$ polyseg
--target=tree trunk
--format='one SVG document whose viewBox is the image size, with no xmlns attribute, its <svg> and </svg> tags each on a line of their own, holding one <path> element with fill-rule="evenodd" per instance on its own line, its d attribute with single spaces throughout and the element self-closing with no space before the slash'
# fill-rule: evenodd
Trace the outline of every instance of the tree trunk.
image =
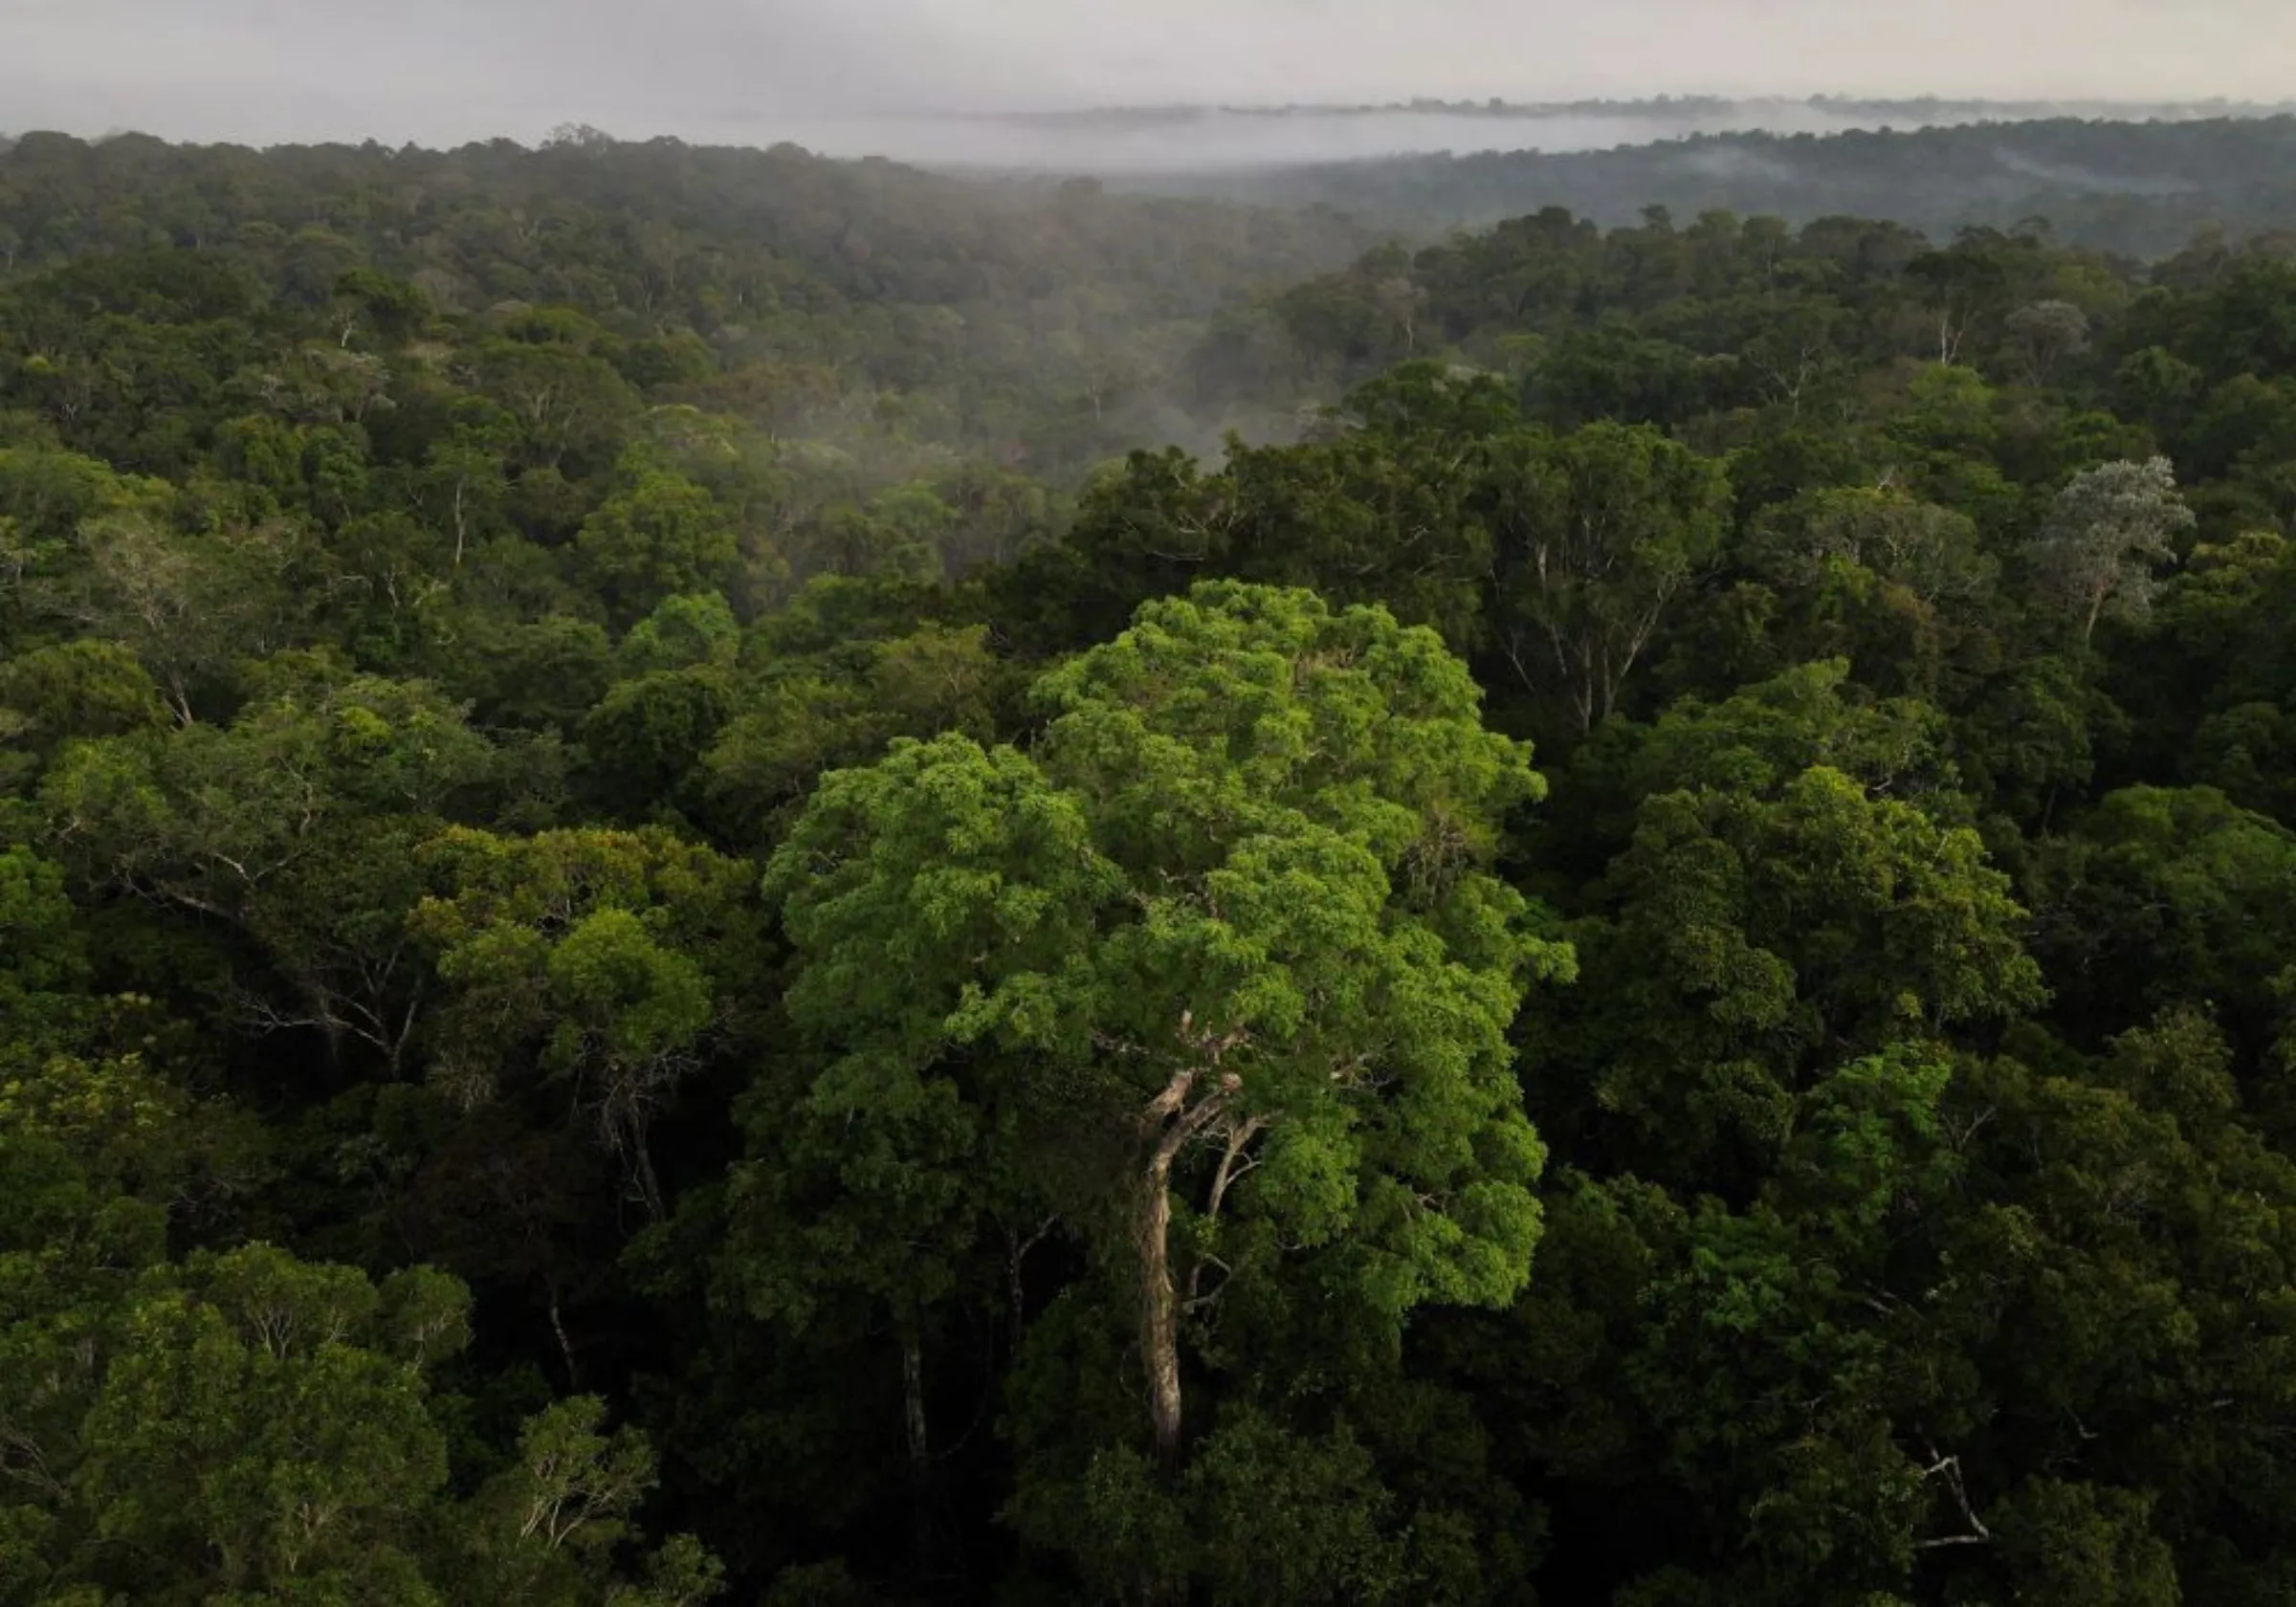
<svg viewBox="0 0 2296 1607">
<path fill-rule="evenodd" d="M 1150 1396 L 1152 1426 L 1159 1465 L 1167 1477 L 1177 1474 L 1181 1461 L 1182 1401 L 1177 1336 L 1179 1309 L 1168 1252 L 1171 1214 L 1169 1184 L 1174 1162 L 1187 1144 L 1222 1116 L 1241 1085 L 1233 1072 L 1222 1076 L 1220 1088 L 1188 1106 L 1201 1070 L 1218 1067 L 1224 1053 L 1246 1040 L 1242 1032 L 1232 1032 L 1224 1037 L 1205 1036 L 1188 1040 L 1204 1064 L 1181 1069 L 1142 1112 L 1141 1132 L 1152 1142 L 1141 1178 L 1135 1231 L 1139 1265 L 1140 1345 Z M 1192 1017 L 1184 1012 L 1180 1025 L 1184 1039 L 1193 1029 Z"/>
<path fill-rule="evenodd" d="M 340 1073 L 342 1068 L 344 1028 L 341 1016 L 333 1007 L 333 999 L 324 987 L 314 984 L 304 987 L 304 995 L 310 1005 L 312 1022 L 321 1034 L 327 1068 L 332 1072 Z"/>
<path fill-rule="evenodd" d="M 1026 1304 L 1027 1290 L 1023 1268 L 1027 1255 L 1051 1233 L 1060 1219 L 1049 1216 L 1027 1240 L 1007 1229 L 1008 1253 L 1006 1269 L 1009 1314 L 1009 1341 L 1011 1355 L 1017 1360 L 1021 1348 L 1026 1322 Z"/>
<path fill-rule="evenodd" d="M 651 1157 L 646 1121 L 634 1117 L 629 1123 L 629 1140 L 632 1156 L 633 1176 L 651 1222 L 657 1225 L 667 1221 L 666 1201 Z"/>
<path fill-rule="evenodd" d="M 171 673 L 168 677 L 167 696 L 180 726 L 187 729 L 198 723 L 188 698 L 188 688 L 180 675 Z"/>
<path fill-rule="evenodd" d="M 903 1380 L 904 1421 L 912 1491 L 912 1514 L 915 1567 L 920 1577 L 930 1573 L 933 1559 L 932 1466 L 924 1389 L 921 1331 L 916 1319 L 903 1319 L 899 1332 Z"/>
<path fill-rule="evenodd" d="M 1168 1186 L 1171 1158 L 1160 1147 L 1144 1181 L 1137 1233 L 1140 1261 L 1140 1312 L 1142 1355 L 1150 1391 L 1152 1424 L 1159 1464 L 1167 1474 L 1176 1473 L 1180 1464 L 1182 1422 L 1182 1399 L 1177 1341 L 1177 1301 L 1169 1259 L 1170 1201 Z"/>
<path fill-rule="evenodd" d="M 1015 1239 L 1007 1261 L 1008 1334 L 1011 1354 L 1016 1359 L 1020 1350 L 1025 1322 L 1026 1289 L 1022 1267 L 1025 1249 Z"/>
<path fill-rule="evenodd" d="M 578 1393 L 581 1389 L 581 1377 L 572 1344 L 563 1321 L 559 1293 L 554 1281 L 549 1289 L 548 1316 L 566 1371 L 569 1390 Z"/>
</svg>

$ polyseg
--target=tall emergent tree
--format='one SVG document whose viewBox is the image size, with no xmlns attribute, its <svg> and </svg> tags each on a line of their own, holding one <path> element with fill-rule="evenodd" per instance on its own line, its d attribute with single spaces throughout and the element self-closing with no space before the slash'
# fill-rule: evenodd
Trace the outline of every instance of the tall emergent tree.
<svg viewBox="0 0 2296 1607">
<path fill-rule="evenodd" d="M 1728 479 L 1721 462 L 1694 452 L 1653 427 L 1602 422 L 1556 440 L 1522 431 L 1496 444 L 1485 495 L 1496 548 L 1492 631 L 1497 647 L 1529 689 L 1561 694 L 1583 735 L 1616 712 L 1623 685 L 1648 651 L 1667 610 L 1717 551 L 1727 525 Z"/>
<path fill-rule="evenodd" d="M 1475 685 L 1436 635 L 1371 607 L 1335 613 L 1306 592 L 1209 582 L 1184 599 L 1145 605 L 1126 634 L 1046 675 L 1036 693 L 1056 718 L 1033 753 L 959 738 L 899 743 L 880 765 L 829 775 L 766 873 L 800 960 L 786 1007 L 811 1047 L 809 1087 L 752 1114 L 753 1142 L 814 1161 L 835 1183 L 805 1197 L 813 1214 L 894 1222 L 908 1244 L 960 1242 L 997 1214 L 1058 1215 L 1096 1273 L 1092 1288 L 1130 1292 L 1155 1457 L 1169 1472 L 1187 1457 L 1186 1353 L 1227 1300 L 1310 1299 L 1321 1320 L 1394 1333 L 1418 1304 L 1503 1304 L 1524 1286 L 1540 1222 L 1533 1188 L 1544 1158 L 1512 1073 L 1506 1031 L 1531 977 L 1567 978 L 1573 956 L 1528 930 L 1526 902 L 1488 870 L 1503 812 L 1544 793 L 1524 748 L 1482 729 Z"/>
<path fill-rule="evenodd" d="M 2043 601 L 2079 622 L 2084 643 L 2090 639 L 2099 621 L 2108 613 L 2129 618 L 2143 618 L 2157 587 L 2152 572 L 2175 560 L 2175 539 L 2196 528 L 2197 518 L 2178 495 L 2174 468 L 2167 458 L 2155 457 L 2144 462 L 2123 461 L 2105 464 L 2077 476 L 2060 495 L 2033 551 L 2036 579 Z"/>
</svg>

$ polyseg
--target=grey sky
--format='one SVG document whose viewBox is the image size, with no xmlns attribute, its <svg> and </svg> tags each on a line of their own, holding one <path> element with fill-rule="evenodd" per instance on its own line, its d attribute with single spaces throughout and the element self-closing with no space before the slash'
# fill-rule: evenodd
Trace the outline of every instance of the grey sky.
<svg viewBox="0 0 2296 1607">
<path fill-rule="evenodd" d="M 123 126 L 194 139 L 376 138 L 444 142 L 501 133 L 531 140 L 558 121 L 587 121 L 625 135 L 803 137 L 824 113 L 1209 100 L 1386 99 L 1417 95 L 1531 98 L 1712 92 L 2283 98 L 2296 51 L 2293 0 L 0 0 L 0 130 L 55 126 L 90 135 Z"/>
</svg>

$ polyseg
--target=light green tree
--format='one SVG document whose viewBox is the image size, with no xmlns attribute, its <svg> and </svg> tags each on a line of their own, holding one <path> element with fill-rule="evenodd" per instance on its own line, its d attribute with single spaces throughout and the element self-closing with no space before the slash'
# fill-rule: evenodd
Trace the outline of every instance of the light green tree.
<svg viewBox="0 0 2296 1607">
<path fill-rule="evenodd" d="M 1431 630 L 1402 628 L 1379 608 L 1333 613 L 1309 593 L 1217 583 L 1140 610 L 1132 630 L 1039 682 L 1052 726 L 1031 755 L 957 737 L 899 743 L 880 765 L 829 775 L 766 874 L 800 962 L 785 1005 L 817 1056 L 810 1086 L 757 1121 L 810 1129 L 838 1182 L 830 1210 L 940 1223 L 1027 1188 L 1063 1215 L 1132 1301 L 1154 1453 L 1167 1469 L 1184 1459 L 1183 1330 L 1236 1287 L 1304 1280 L 1372 1332 L 1395 1331 L 1421 1303 L 1501 1304 L 1522 1287 L 1539 1229 L 1534 1184 L 1544 1151 L 1523 1114 L 1505 1035 L 1529 977 L 1566 977 L 1571 954 L 1529 933 L 1524 901 L 1488 871 L 1504 812 L 1542 793 L 1523 748 L 1482 730 L 1473 682 Z"/>
</svg>

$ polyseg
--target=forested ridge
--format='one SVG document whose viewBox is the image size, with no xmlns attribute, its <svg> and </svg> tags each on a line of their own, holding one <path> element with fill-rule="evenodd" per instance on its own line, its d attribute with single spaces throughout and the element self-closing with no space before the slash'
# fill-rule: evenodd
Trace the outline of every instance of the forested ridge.
<svg viewBox="0 0 2296 1607">
<path fill-rule="evenodd" d="M 1337 218 L 570 134 L 542 151 L 224 150 L 25 136 L 0 163 L 0 1603 L 1611 1602 L 1623 1607 L 2280 1603 L 2296 1594 L 2296 259 L 2214 232 L 2149 262 L 2059 242 L 2039 220 L 1925 238 L 1897 222 L 1667 214 L 1611 230 L 1554 208 L 1414 251 Z"/>
<path fill-rule="evenodd" d="M 971 185 L 883 162 L 828 162 L 790 145 L 760 150 L 614 143 L 593 129 L 568 128 L 537 150 L 506 141 L 447 152 L 368 146 L 178 147 L 140 135 L 89 143 L 53 134 L 27 134 L 0 154 L 0 266 L 16 275 L 92 257 L 188 250 L 233 264 L 247 288 L 276 292 L 305 312 L 332 301 L 343 272 L 368 268 L 412 287 L 428 309 L 478 314 L 512 304 L 571 308 L 607 319 L 620 339 L 657 343 L 603 354 L 638 385 L 688 385 L 686 399 L 783 433 L 845 443 L 881 424 L 909 441 L 1013 460 L 1054 474 L 1142 439 L 1163 439 L 1203 427 L 1171 410 L 1150 382 L 1190 340 L 1199 319 L 1228 301 L 1343 264 L 1381 236 L 1327 211 L 1258 209 L 1214 201 L 1108 198 L 1091 182 Z"/>
<path fill-rule="evenodd" d="M 1964 226 L 2008 227 L 2045 217 L 2066 240 L 2142 256 L 2169 255 L 2204 228 L 2249 234 L 2296 231 L 2296 185 L 2289 177 L 2296 119 L 2286 115 L 2142 119 L 1998 111 L 1947 125 L 1921 127 L 1922 106 L 1843 105 L 1863 126 L 1832 133 L 1750 131 L 1634 139 L 1599 150 L 1481 149 L 1221 171 L 1176 172 L 1132 181 L 1159 192 L 1226 196 L 1271 205 L 1334 207 L 1406 229 L 1482 228 L 1556 204 L 1609 226 L 1630 223 L 1646 205 L 1668 205 L 1689 213 L 1721 207 L 1805 223 L 1833 215 L 1883 218 L 1947 236 Z"/>
</svg>

